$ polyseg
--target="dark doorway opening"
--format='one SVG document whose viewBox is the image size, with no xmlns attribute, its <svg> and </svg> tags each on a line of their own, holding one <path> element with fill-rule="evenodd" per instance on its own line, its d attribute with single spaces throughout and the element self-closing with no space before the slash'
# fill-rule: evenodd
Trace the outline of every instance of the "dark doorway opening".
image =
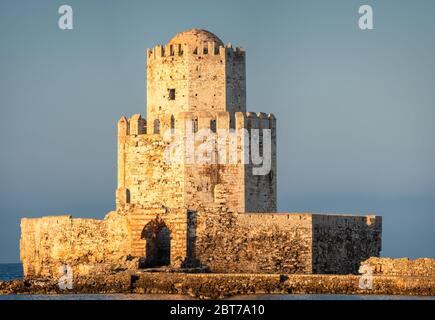
<svg viewBox="0 0 435 320">
<path fill-rule="evenodd" d="M 171 237 L 171 231 L 166 225 L 163 220 L 158 218 L 148 223 L 144 228 L 142 232 L 141 238 L 146 240 L 145 258 L 141 264 L 141 267 L 148 268 L 166 266 L 170 265 Z"/>
</svg>

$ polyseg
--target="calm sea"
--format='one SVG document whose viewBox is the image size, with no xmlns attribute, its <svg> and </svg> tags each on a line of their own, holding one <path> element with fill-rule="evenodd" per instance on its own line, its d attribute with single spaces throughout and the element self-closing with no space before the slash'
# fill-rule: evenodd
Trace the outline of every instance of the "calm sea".
<svg viewBox="0 0 435 320">
<path fill-rule="evenodd" d="M 142 295 L 136 294 L 102 294 L 90 295 L 73 294 L 71 295 L 0 295 L 0 300 L 190 300 L 191 298 L 187 296 L 177 295 L 151 294 Z M 435 297 L 392 296 L 379 296 L 347 295 L 252 295 L 248 296 L 238 296 L 232 297 L 228 300 L 315 300 L 407 300 L 422 299 L 435 300 Z M 22 264 L 0 264 L 0 281 L 5 281 L 15 279 L 21 279 L 23 276 Z"/>
<path fill-rule="evenodd" d="M 20 264 L 0 264 L 0 281 L 6 281 L 16 279 L 21 279 L 23 276 L 23 272 L 22 265 Z"/>
</svg>

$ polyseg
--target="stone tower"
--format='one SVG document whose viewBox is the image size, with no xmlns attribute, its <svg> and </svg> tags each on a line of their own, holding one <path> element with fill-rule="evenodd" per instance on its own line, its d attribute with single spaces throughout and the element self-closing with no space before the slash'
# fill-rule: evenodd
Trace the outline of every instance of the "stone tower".
<svg viewBox="0 0 435 320">
<path fill-rule="evenodd" d="M 165 114 L 173 115 L 183 111 L 195 112 L 200 111 L 225 111 L 230 113 L 232 125 L 234 125 L 234 112 L 246 112 L 246 84 L 245 55 L 242 49 L 233 50 L 230 43 L 225 47 L 222 41 L 215 35 L 207 31 L 199 29 L 192 29 L 178 34 L 170 40 L 166 46 L 160 45 L 148 50 L 147 75 L 147 120 L 155 134 L 159 129 L 158 122 Z"/>
<path fill-rule="evenodd" d="M 182 208 L 193 210 L 218 203 L 223 204 L 236 211 L 243 212 L 276 212 L 276 123 L 274 115 L 261 113 L 246 112 L 246 84 L 245 51 L 238 47 L 234 50 L 230 43 L 225 46 L 219 38 L 210 32 L 199 29 L 192 29 L 175 35 L 166 46 L 159 45 L 147 51 L 147 120 L 136 114 L 128 120 L 122 117 L 118 125 L 118 176 L 117 209 L 155 207 Z M 165 152 L 168 148 L 168 142 L 163 135 L 171 129 L 178 129 L 185 134 L 190 120 L 195 131 L 208 130 L 214 135 L 236 131 L 242 135 L 237 137 L 237 162 L 227 162 L 191 163 L 185 160 L 181 163 L 167 164 L 164 159 Z M 270 159 L 270 170 L 264 175 L 255 175 L 254 168 L 259 165 L 250 161 L 254 150 L 249 148 L 252 139 L 251 129 L 258 131 L 269 131 L 271 136 Z M 261 139 L 258 143 L 258 154 L 263 155 L 263 144 Z M 230 146 L 225 146 L 226 159 L 230 158 Z M 185 139 L 181 148 L 187 148 Z M 217 150 L 211 150 L 210 154 L 217 154 Z"/>
</svg>

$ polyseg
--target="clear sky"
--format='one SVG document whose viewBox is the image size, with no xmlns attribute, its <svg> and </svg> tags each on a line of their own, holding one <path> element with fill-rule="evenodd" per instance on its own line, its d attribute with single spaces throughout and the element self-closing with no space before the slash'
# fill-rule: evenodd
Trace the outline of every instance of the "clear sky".
<svg viewBox="0 0 435 320">
<path fill-rule="evenodd" d="M 145 114 L 146 103 L 145 80 L 146 49 L 167 41 L 176 33 L 194 27 L 209 29 L 226 42 L 244 47 L 247 53 L 248 111 L 274 112 L 278 120 L 278 155 L 279 211 L 357 213 L 374 213 L 384 216 L 383 256 L 435 257 L 435 1 L 364 0 L 272 1 L 219 0 L 211 1 L 150 1 L 76 0 L 48 1 L 0 0 L 0 262 L 17 262 L 19 258 L 19 222 L 22 217 L 68 214 L 78 217 L 102 217 L 115 206 L 116 172 L 116 124 L 121 115 Z M 358 27 L 358 7 L 363 4 L 373 5 L 375 30 L 362 32 Z M 74 31 L 61 31 L 58 27 L 58 7 L 66 3 L 74 8 Z"/>
</svg>

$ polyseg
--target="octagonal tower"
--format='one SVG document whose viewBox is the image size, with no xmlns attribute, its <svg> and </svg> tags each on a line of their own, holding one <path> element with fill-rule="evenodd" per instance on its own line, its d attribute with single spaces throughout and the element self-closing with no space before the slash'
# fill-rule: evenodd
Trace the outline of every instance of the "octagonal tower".
<svg viewBox="0 0 435 320">
<path fill-rule="evenodd" d="M 191 29 L 174 36 L 166 46 L 159 45 L 147 52 L 147 114 L 148 132 L 159 133 L 159 120 L 165 115 L 172 115 L 185 111 L 208 111 L 212 112 L 225 111 L 230 113 L 230 123 L 234 126 L 234 112 L 246 112 L 246 85 L 245 52 L 239 47 L 234 50 L 230 44 L 224 46 L 223 42 L 215 35 L 205 30 L 199 29 Z"/>
</svg>

